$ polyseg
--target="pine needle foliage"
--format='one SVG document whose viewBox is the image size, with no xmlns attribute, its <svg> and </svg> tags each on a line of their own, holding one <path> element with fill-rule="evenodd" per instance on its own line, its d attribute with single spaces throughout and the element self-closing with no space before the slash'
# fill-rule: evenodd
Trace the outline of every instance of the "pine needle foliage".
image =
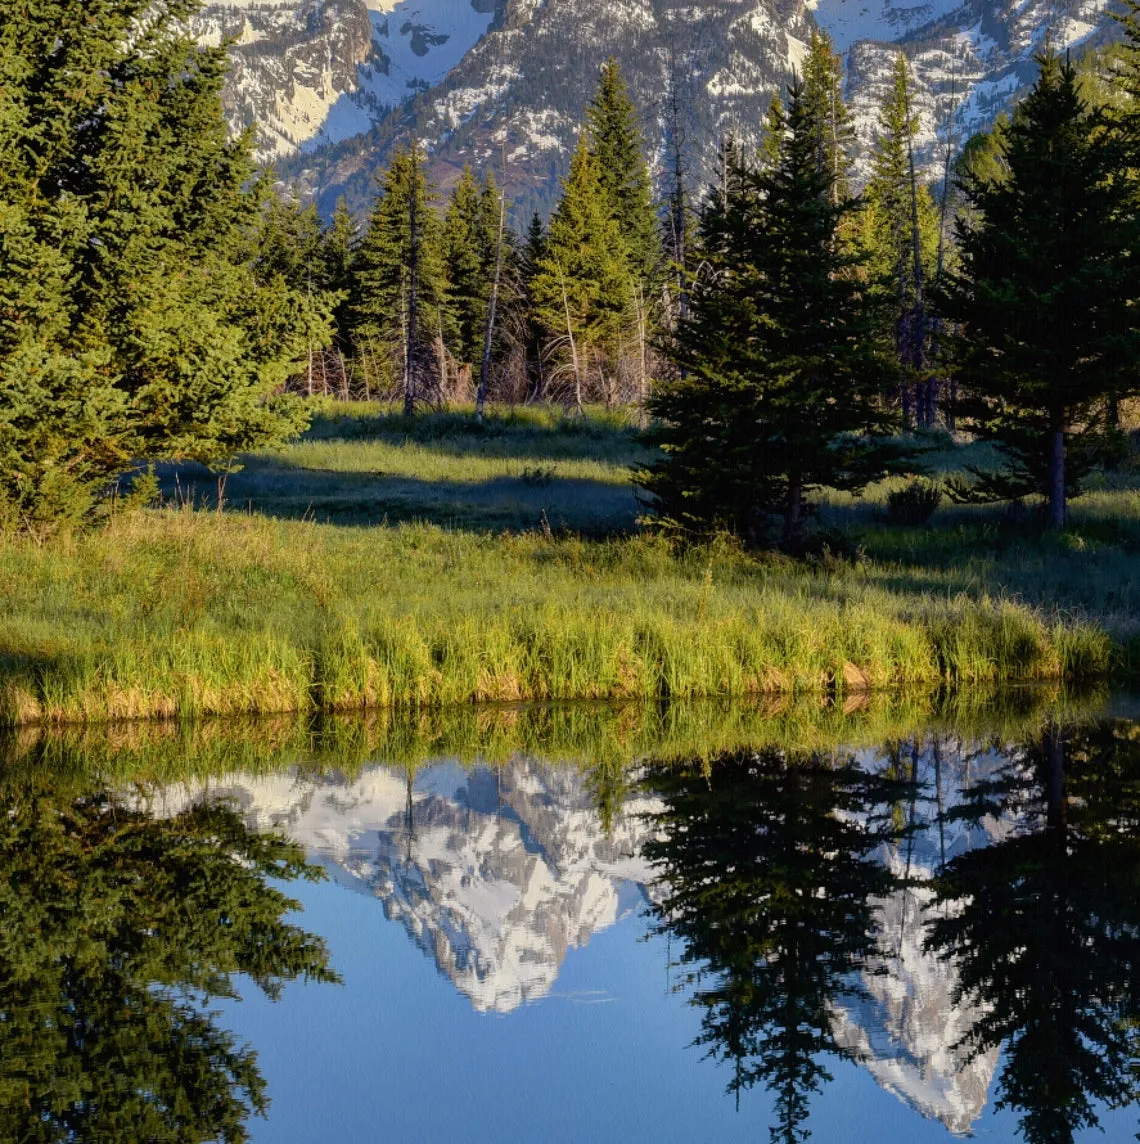
<svg viewBox="0 0 1140 1144">
<path fill-rule="evenodd" d="M 823 486 L 856 490 L 892 467 L 892 453 L 874 438 L 892 427 L 883 399 L 893 376 L 872 302 L 858 281 L 861 256 L 840 239 L 841 226 L 856 208 L 849 198 L 834 202 L 835 173 L 818 162 L 818 129 L 801 82 L 789 88 L 785 130 L 773 165 L 759 172 L 733 149 L 725 154 L 723 187 L 710 195 L 701 223 L 707 271 L 693 288 L 690 316 L 680 326 L 672 349 L 681 376 L 659 387 L 649 405 L 659 424 L 649 435 L 664 455 L 640 475 L 657 514 L 690 532 L 705 533 L 725 527 L 755 545 L 772 541 L 771 518 L 781 517 L 780 542 L 793 550 L 803 545 L 812 494 Z"/>
<path fill-rule="evenodd" d="M 959 410 L 979 438 L 999 444 L 1007 463 L 998 474 L 974 472 L 969 483 L 959 483 L 951 489 L 962 500 L 995 500 L 1041 493 L 1048 500 L 1050 524 L 1063 527 L 1069 498 L 1076 495 L 1104 449 L 1111 430 L 1107 416 L 1110 398 L 1133 390 L 1140 359 L 1140 342 L 1134 316 L 1138 293 L 1134 258 L 1140 244 L 1134 185 L 1128 176 L 1128 148 L 1079 97 L 1076 70 L 1050 51 L 1039 57 L 1040 77 L 1000 139 L 1002 179 L 992 179 L 967 171 L 962 187 L 974 219 L 958 224 L 961 270 L 949 277 L 941 308 L 964 332 L 953 341 L 961 384 L 968 389 Z"/>
<path fill-rule="evenodd" d="M 254 178 L 248 137 L 229 140 L 221 103 L 226 50 L 199 47 L 184 30 L 198 4 L 192 0 L 31 0 L 0 8 L 0 526 L 42 531 L 89 516 L 102 488 L 139 458 L 180 457 L 213 463 L 296 432 L 303 419 L 294 403 L 274 394 L 292 371 L 305 343 L 304 300 L 280 276 L 260 277 L 250 241 L 259 226 L 264 189 Z"/>
</svg>

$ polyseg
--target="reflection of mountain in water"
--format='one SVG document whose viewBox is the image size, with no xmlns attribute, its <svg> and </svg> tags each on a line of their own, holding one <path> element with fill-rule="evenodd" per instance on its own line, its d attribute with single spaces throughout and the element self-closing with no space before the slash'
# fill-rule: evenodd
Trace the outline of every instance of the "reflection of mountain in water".
<svg viewBox="0 0 1140 1144">
<path fill-rule="evenodd" d="M 835 1041 L 863 1064 L 878 1083 L 925 1116 L 938 1119 L 955 1135 L 967 1134 L 984 1109 L 998 1059 L 996 1049 L 971 1058 L 960 1044 L 978 1019 L 981 1002 L 954 1004 L 959 977 L 955 966 L 924 948 L 927 927 L 940 909 L 928 885 L 946 863 L 962 853 L 1000 839 L 1013 827 L 1011 823 L 987 818 L 980 827 L 946 822 L 946 814 L 969 784 L 989 776 L 1001 762 L 995 755 L 964 762 L 960 754 L 945 758 L 922 754 L 910 760 L 915 769 L 914 800 L 900 810 L 914 832 L 900 844 L 882 848 L 881 858 L 902 886 L 876 906 L 879 956 L 871 959 L 860 975 L 862 998 L 833 1009 Z"/>
<path fill-rule="evenodd" d="M 478 1010 L 505 1013 L 551 992 L 567 953 L 633 910 L 654 877 L 641 855 L 647 817 L 660 806 L 645 792 L 629 799 L 607 838 L 581 771 L 520 759 L 498 770 L 436 766 L 419 770 L 410 786 L 403 771 L 378 767 L 349 782 L 333 777 L 239 777 L 211 787 L 211 796 L 236 799 L 252 826 L 281 829 L 323 863 L 340 885 L 376 897 Z M 979 1015 L 969 1004 L 955 1005 L 956 970 L 923 949 L 925 927 L 934 910 L 929 891 L 915 883 L 879 902 L 875 908 L 881 952 L 860 974 L 861 997 L 846 999 L 831 1010 L 835 1041 L 859 1060 L 881 1086 L 956 1133 L 966 1133 L 984 1109 L 998 1054 L 990 1051 L 969 1062 L 957 1044 Z M 917 759 L 916 799 L 901 811 L 918 829 L 910 840 L 881 850 L 880 858 L 899 878 L 923 884 L 953 855 L 1000 837 L 1010 826 L 990 820 L 980 829 L 938 827 L 937 818 L 987 762 L 974 760 L 972 776 L 951 759 L 936 776 L 929 756 Z M 166 793 L 175 804 L 200 792 Z M 868 755 L 863 765 L 878 768 L 883 760 Z"/>
<path fill-rule="evenodd" d="M 372 769 L 353 782 L 285 776 L 237 778 L 210 789 L 212 796 L 235 798 L 255 826 L 280 829 L 307 847 L 341 885 L 380 898 L 389 917 L 399 921 L 478 1010 L 505 1013 L 550 993 L 567 953 L 630 911 L 639 900 L 649 872 L 640 858 L 639 815 L 651 807 L 650 799 L 630 799 L 608 838 L 599 825 L 592 798 L 580 771 L 519 760 L 499 770 L 439 766 L 421 771 L 409 788 L 403 771 Z"/>
</svg>

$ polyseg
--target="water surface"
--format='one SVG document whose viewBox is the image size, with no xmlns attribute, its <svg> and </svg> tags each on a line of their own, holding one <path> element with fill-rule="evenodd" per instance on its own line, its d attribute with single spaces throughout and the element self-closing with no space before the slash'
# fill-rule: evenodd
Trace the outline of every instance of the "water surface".
<svg viewBox="0 0 1140 1144">
<path fill-rule="evenodd" d="M 635 712 L 617 710 L 471 715 L 460 733 L 435 723 L 179 729 L 17 739 L 7 743 L 0 870 L 0 1138 L 25 1141 L 434 1141 L 949 1140 L 1134 1140 L 1140 1122 L 1140 729 L 1127 702 L 1027 696 L 974 710 Z"/>
</svg>

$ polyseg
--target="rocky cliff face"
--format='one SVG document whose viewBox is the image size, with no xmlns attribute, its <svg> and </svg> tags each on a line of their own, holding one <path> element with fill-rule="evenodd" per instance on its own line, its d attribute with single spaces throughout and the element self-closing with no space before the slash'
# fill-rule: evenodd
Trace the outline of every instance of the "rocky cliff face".
<svg viewBox="0 0 1140 1144">
<path fill-rule="evenodd" d="M 1062 0 L 1058 3 L 1029 0 L 970 0 L 965 5 L 946 0 L 906 8 L 888 0 L 861 6 L 858 0 L 819 0 L 814 17 L 835 36 L 838 46 L 847 53 L 848 94 L 854 113 L 864 157 L 873 140 L 879 104 L 889 82 L 895 56 L 901 50 L 910 58 L 916 82 L 915 106 L 920 118 L 920 152 L 929 176 L 938 177 L 948 146 L 952 150 L 973 134 L 985 129 L 1035 81 L 1037 67 L 1034 58 L 1048 40 L 1059 50 L 1080 50 L 1082 46 L 1112 34 L 1109 0 Z"/>
<path fill-rule="evenodd" d="M 209 1 L 193 22 L 193 32 L 205 43 L 232 42 L 233 71 L 226 94 L 226 109 L 235 130 L 255 127 L 259 158 L 267 162 L 316 150 L 364 134 L 409 100 L 444 80 L 489 28 L 503 0 L 229 0 L 223 3 Z"/>
</svg>

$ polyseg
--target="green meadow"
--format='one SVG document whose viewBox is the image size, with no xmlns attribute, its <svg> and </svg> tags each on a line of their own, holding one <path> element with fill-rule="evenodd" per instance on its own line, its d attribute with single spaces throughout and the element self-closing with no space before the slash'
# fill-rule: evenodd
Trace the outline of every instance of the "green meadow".
<svg viewBox="0 0 1140 1144">
<path fill-rule="evenodd" d="M 1103 475 L 1095 491 L 1074 503 L 1071 526 L 1058 536 L 1045 533 L 1032 510 L 944 506 L 922 527 L 891 523 L 885 507 L 892 486 L 875 487 L 860 501 L 832 495 L 820 509 L 821 550 L 808 561 L 747 554 L 729 541 L 685 549 L 642 529 L 631 471 L 644 457 L 635 426 L 621 415 L 593 409 L 584 420 L 549 409 L 501 410 L 478 426 L 469 410 L 423 414 L 410 421 L 366 406 L 320 406 L 311 430 L 296 444 L 249 457 L 224 480 L 192 466 L 164 469 L 161 506 L 116 511 L 103 527 L 38 543 L 29 537 L 0 539 L 0 722 L 11 725 L 162 718 L 577 700 L 649 701 L 677 697 L 816 696 L 843 706 L 870 692 L 927 695 L 966 685 L 1104 679 L 1132 672 L 1140 649 L 1140 482 L 1127 471 Z M 933 441 L 930 467 L 945 473 L 980 459 L 976 449 Z"/>
</svg>

